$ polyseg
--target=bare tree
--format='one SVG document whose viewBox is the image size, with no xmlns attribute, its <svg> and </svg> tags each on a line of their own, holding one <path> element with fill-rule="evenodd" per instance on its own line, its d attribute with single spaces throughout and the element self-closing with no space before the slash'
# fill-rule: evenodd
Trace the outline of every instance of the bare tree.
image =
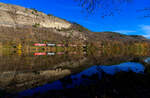
<svg viewBox="0 0 150 98">
<path fill-rule="evenodd" d="M 137 12 L 142 13 L 144 12 L 144 16 L 143 14 L 144 18 L 149 18 L 150 16 L 150 6 L 142 9 L 138 9 Z"/>
<path fill-rule="evenodd" d="M 109 9 L 113 7 L 117 8 L 118 6 L 122 4 L 131 2 L 133 0 L 76 0 L 74 1 L 79 2 L 80 6 L 81 6 L 87 10 L 88 12 L 92 12 L 93 11 L 97 8 L 100 8 Z"/>
<path fill-rule="evenodd" d="M 101 13 L 101 17 L 109 16 L 113 16 L 115 12 L 116 13 L 120 13 L 120 10 L 123 4 L 127 4 L 133 1 L 134 0 L 74 0 L 79 3 L 81 7 L 83 7 L 88 13 L 92 13 L 93 12 L 98 8 L 100 9 Z M 138 12 L 144 11 L 146 14 L 144 14 L 144 17 L 150 17 L 150 7 L 146 8 L 140 9 L 134 9 Z M 138 0 L 141 2 L 143 1 Z"/>
</svg>

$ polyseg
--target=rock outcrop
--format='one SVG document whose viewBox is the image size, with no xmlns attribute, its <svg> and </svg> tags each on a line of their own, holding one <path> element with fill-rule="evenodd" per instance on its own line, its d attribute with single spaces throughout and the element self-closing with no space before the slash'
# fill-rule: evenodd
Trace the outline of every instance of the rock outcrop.
<svg viewBox="0 0 150 98">
<path fill-rule="evenodd" d="M 29 9 L 22 7 L 14 5 L 7 4 L 1 3 L 0 4 L 0 26 L 6 26 L 10 27 L 18 25 L 17 26 L 27 25 L 43 27 L 50 28 L 62 29 L 63 28 L 69 28 L 71 27 L 71 23 L 68 22 L 64 20 L 51 15 L 47 15 L 34 9 Z"/>
</svg>

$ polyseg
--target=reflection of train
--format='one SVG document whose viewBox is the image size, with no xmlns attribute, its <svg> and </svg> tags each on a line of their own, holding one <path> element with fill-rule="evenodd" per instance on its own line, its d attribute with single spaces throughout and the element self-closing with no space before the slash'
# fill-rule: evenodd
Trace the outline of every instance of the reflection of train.
<svg viewBox="0 0 150 98">
<path fill-rule="evenodd" d="M 44 55 L 42 56 L 48 55 L 52 56 L 57 55 L 64 55 L 67 53 L 63 52 L 41 52 L 37 53 L 34 53 L 35 56 L 41 56 Z M 67 54 L 70 55 L 77 55 L 81 53 L 77 52 L 73 51 L 75 52 L 68 52 Z M 87 52 L 83 52 L 83 54 L 87 54 Z"/>
</svg>

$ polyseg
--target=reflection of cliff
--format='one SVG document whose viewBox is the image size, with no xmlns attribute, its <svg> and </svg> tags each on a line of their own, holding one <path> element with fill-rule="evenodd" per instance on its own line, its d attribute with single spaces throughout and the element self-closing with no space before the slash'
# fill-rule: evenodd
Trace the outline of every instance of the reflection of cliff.
<svg viewBox="0 0 150 98">
<path fill-rule="evenodd" d="M 13 71 L 3 72 L 0 73 L 0 87 L 5 89 L 5 90 L 9 92 L 9 91 L 12 92 L 12 91 L 14 92 L 24 90 L 28 88 L 32 88 L 43 84 L 57 80 L 64 77 L 65 76 L 71 74 L 70 70 L 65 69 L 63 70 L 47 70 L 43 71 L 27 72 L 17 72 Z"/>
<path fill-rule="evenodd" d="M 145 69 L 143 65 L 139 63 L 130 62 L 126 62 L 118 65 L 108 66 L 94 66 L 87 69 L 77 74 L 74 74 L 69 76 L 62 79 L 46 85 L 28 90 L 23 91 L 16 95 L 18 97 L 30 96 L 35 97 L 42 97 L 44 96 L 49 97 L 53 96 L 54 98 L 58 98 L 63 96 L 66 98 L 79 98 L 84 96 L 86 98 L 95 98 L 96 95 L 97 97 L 98 98 L 102 98 L 103 95 L 103 98 L 105 94 L 106 98 L 126 98 L 128 95 L 128 98 L 132 98 L 134 94 L 135 98 L 138 98 L 139 95 L 140 97 L 139 98 L 148 98 L 150 89 L 149 84 L 149 74 L 147 74 L 144 72 L 144 68 Z M 56 84 L 57 86 L 57 87 L 55 86 Z M 145 95 L 142 94 L 144 93 Z"/>
<path fill-rule="evenodd" d="M 54 68 L 73 68 L 80 67 L 84 65 L 87 59 L 88 58 L 85 58 L 81 59 L 77 61 L 69 61 L 63 62 L 55 66 Z"/>
<path fill-rule="evenodd" d="M 72 68 L 79 67 L 79 65 L 82 65 L 86 59 L 84 56 L 80 55 L 74 56 L 69 55 L 53 56 L 40 56 L 26 55 L 20 56 L 14 55 L 10 55 L 8 56 L 4 56 L 0 58 L 0 71 L 15 71 L 13 70 L 26 71 L 26 70 L 29 71 L 40 70 L 55 69 L 59 67 L 60 68 L 64 69 L 68 68 Z"/>
<path fill-rule="evenodd" d="M 35 61 L 40 60 L 41 60 L 41 63 L 37 62 L 35 64 L 34 60 L 33 58 L 32 62 L 28 61 L 32 66 L 34 68 L 30 68 L 31 66 L 26 65 L 28 63 L 24 63 L 24 60 L 26 59 L 17 58 L 9 57 L 11 58 L 7 57 L 6 56 L 5 61 L 3 57 L 3 60 L 2 58 L 0 59 L 1 61 L 4 60 L 1 64 L 0 62 L 0 71 L 1 69 L 0 76 L 0 87 L 9 92 L 16 92 L 31 88 L 51 82 L 59 79 L 71 74 L 73 69 L 75 70 L 75 69 L 80 67 L 84 65 L 84 63 L 86 60 L 86 58 L 83 58 L 77 61 L 72 58 L 70 58 L 70 61 L 62 61 L 63 59 L 59 62 L 58 62 L 60 58 L 57 57 L 50 60 L 56 60 L 52 62 L 51 62 L 47 59 L 51 59 L 49 58 L 45 59 L 48 60 L 48 63 L 43 62 L 45 61 L 44 58 L 42 60 L 41 57 L 35 57 L 36 59 Z M 38 64 L 38 63 L 44 66 L 42 67 L 40 67 L 37 65 L 38 66 L 36 69 L 36 64 Z M 46 64 L 45 66 L 43 65 Z M 11 64 L 12 62 L 12 66 Z M 22 65 L 23 63 L 24 65 Z M 7 61 L 9 62 L 6 62 Z M 4 66 L 6 67 L 3 67 Z"/>
</svg>

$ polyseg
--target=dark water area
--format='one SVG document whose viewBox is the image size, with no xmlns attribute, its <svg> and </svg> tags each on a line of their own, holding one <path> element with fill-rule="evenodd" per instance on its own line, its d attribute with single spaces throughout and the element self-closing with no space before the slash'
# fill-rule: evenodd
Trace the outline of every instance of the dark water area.
<svg viewBox="0 0 150 98">
<path fill-rule="evenodd" d="M 142 64 L 133 62 L 125 62 L 127 63 L 122 63 L 118 65 L 106 66 L 93 66 L 79 73 L 68 76 L 60 80 L 58 80 L 52 83 L 48 84 L 35 88 L 23 91 L 24 92 L 19 93 L 20 96 L 30 96 L 34 94 L 39 92 L 42 93 L 43 93 L 49 90 L 60 90 L 68 88 L 74 88 L 78 86 L 86 86 L 90 84 L 93 84 L 97 82 L 97 80 L 101 79 L 102 77 L 103 72 L 110 75 L 115 75 L 113 74 L 123 71 L 129 72 L 127 71 L 132 71 L 136 73 L 139 73 L 144 74 L 145 67 Z M 98 75 L 98 79 L 93 79 L 88 77 L 91 77 L 93 75 Z M 70 81 L 66 81 L 69 79 L 70 79 Z"/>
<path fill-rule="evenodd" d="M 121 52 L 119 53 L 108 53 L 105 51 L 97 51 L 93 53 L 79 52 L 76 51 L 72 52 L 33 52 L 27 53 L 10 51 L 6 53 L 2 52 L 0 56 L 0 90 L 1 96 L 5 98 L 5 96 L 10 97 L 14 96 L 17 97 L 23 97 L 28 96 L 32 97 L 36 94 L 38 93 L 46 95 L 45 93 L 47 92 L 51 92 L 55 91 L 56 96 L 57 92 L 64 91 L 70 89 L 84 87 L 88 87 L 89 85 L 98 84 L 103 84 L 99 82 L 109 75 L 108 77 L 112 77 L 121 72 L 127 73 L 130 72 L 143 75 L 144 75 L 146 71 L 148 74 L 149 70 L 149 67 L 148 67 L 150 60 L 148 57 L 150 57 L 148 54 L 126 53 Z"/>
</svg>

